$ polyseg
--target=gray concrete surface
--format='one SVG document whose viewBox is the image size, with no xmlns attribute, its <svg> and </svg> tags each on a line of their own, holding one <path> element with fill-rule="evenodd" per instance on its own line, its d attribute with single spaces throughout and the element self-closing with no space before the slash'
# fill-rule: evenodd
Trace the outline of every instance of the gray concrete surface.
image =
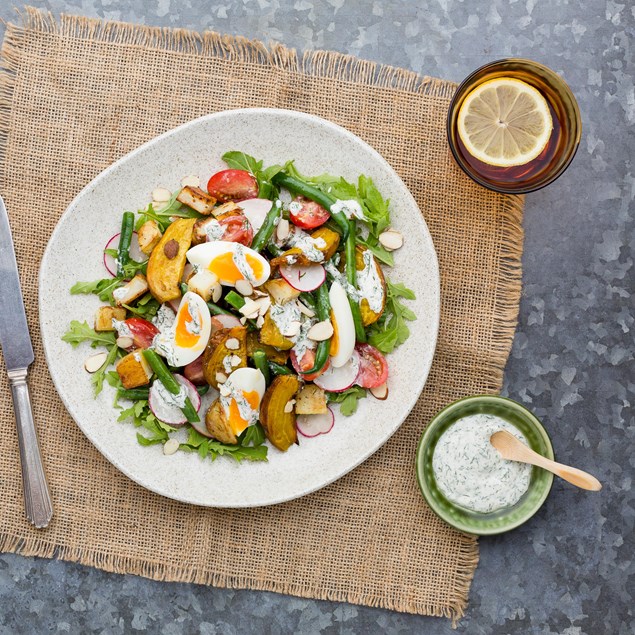
<svg viewBox="0 0 635 635">
<path fill-rule="evenodd" d="M 528 405 L 546 422 L 560 460 L 586 467 L 605 483 L 604 491 L 590 496 L 558 481 L 544 509 L 523 528 L 502 537 L 481 541 L 481 560 L 471 590 L 469 611 L 456 632 L 469 634 L 626 635 L 635 632 L 633 609 L 635 495 L 632 486 L 634 460 L 633 285 L 635 175 L 632 160 L 635 148 L 634 36 L 635 8 L 630 0 L 454 0 L 394 1 L 226 0 L 206 2 L 199 0 L 33 0 L 34 5 L 55 11 L 202 30 L 206 28 L 268 40 L 272 37 L 298 49 L 319 48 L 333 49 L 457 81 L 484 62 L 509 55 L 537 59 L 563 74 L 578 98 L 584 122 L 583 143 L 569 171 L 555 184 L 528 197 L 525 218 L 524 285 L 519 325 L 506 373 L 504 393 Z M 224 590 L 115 575 L 61 562 L 0 555 L 0 633 L 239 633 L 424 633 L 433 635 L 452 632 L 448 621 L 330 602 L 310 601 L 268 593 Z M 2 0 L 0 18 L 12 18 L 11 1 Z"/>
</svg>

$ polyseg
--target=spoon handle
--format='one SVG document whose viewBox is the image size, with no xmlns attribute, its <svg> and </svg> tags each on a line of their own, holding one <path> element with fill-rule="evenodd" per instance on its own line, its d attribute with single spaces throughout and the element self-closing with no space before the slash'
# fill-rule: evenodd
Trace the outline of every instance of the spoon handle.
<svg viewBox="0 0 635 635">
<path fill-rule="evenodd" d="M 531 463 L 548 470 L 565 480 L 580 488 L 593 491 L 599 491 L 602 487 L 601 483 L 592 475 L 577 468 L 558 463 L 531 451 Z"/>
</svg>

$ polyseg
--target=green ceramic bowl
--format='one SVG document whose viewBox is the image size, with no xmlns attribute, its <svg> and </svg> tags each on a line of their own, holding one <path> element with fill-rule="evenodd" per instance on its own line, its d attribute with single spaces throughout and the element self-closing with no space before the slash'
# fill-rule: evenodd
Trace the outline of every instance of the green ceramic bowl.
<svg viewBox="0 0 635 635">
<path fill-rule="evenodd" d="M 432 459 L 436 445 L 441 435 L 460 418 L 470 415 L 483 413 L 499 416 L 520 430 L 533 450 L 550 459 L 554 459 L 553 449 L 549 436 L 537 418 L 528 410 L 516 402 L 499 396 L 482 395 L 464 398 L 452 403 L 437 414 L 428 425 L 418 445 L 416 457 L 416 470 L 418 482 L 425 499 L 433 511 L 443 520 L 460 531 L 478 535 L 494 535 L 511 530 L 521 525 L 534 515 L 545 501 L 551 489 L 553 478 L 551 473 L 537 467 L 533 467 L 529 488 L 517 503 L 510 507 L 490 513 L 479 513 L 468 510 L 448 501 L 438 488 L 433 474 Z"/>
</svg>

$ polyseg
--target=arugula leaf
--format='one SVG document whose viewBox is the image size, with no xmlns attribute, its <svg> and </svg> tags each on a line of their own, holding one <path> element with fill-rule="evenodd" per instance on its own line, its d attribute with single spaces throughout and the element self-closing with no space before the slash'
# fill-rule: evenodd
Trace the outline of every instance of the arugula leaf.
<svg viewBox="0 0 635 635">
<path fill-rule="evenodd" d="M 137 301 L 137 306 L 135 307 L 125 304 L 121 305 L 125 308 L 132 314 L 150 321 L 156 314 L 161 304 L 157 300 L 153 298 L 152 294 L 148 292 Z"/>
<path fill-rule="evenodd" d="M 203 460 L 209 456 L 213 461 L 219 456 L 227 456 L 239 461 L 243 460 L 258 461 L 266 461 L 268 449 L 264 442 L 264 432 L 259 423 L 248 428 L 241 436 L 237 445 L 224 444 L 203 436 L 193 428 L 190 429 L 187 441 L 180 448 L 185 451 L 197 451 Z"/>
<path fill-rule="evenodd" d="M 381 317 L 369 330 L 369 342 L 383 353 L 390 353 L 409 337 L 410 331 L 405 321 L 412 321 L 417 319 L 413 311 L 404 305 L 400 299 L 411 300 L 415 299 L 414 292 L 401 283 L 393 283 L 386 279 L 387 287 L 387 295 L 385 311 Z"/>
<path fill-rule="evenodd" d="M 114 303 L 112 292 L 123 283 L 123 279 L 118 277 L 98 280 L 90 282 L 78 282 L 70 288 L 71 295 L 86 294 L 94 294 L 98 295 L 99 299 L 104 302 Z"/>
<path fill-rule="evenodd" d="M 94 395 L 96 396 L 103 390 L 103 383 L 106 376 L 107 369 L 114 363 L 119 353 L 119 349 L 117 345 L 113 344 L 108 353 L 108 355 L 104 363 L 91 377 L 91 382 L 94 388 Z"/>
<path fill-rule="evenodd" d="M 151 202 L 145 209 L 137 211 L 139 217 L 135 224 L 135 230 L 138 230 L 147 220 L 155 220 L 163 233 L 172 222 L 171 217 L 188 218 L 202 218 L 203 216 L 190 208 L 181 204 L 176 199 L 180 192 L 180 189 L 174 192 L 170 200 L 159 210 L 155 210 Z"/>
<path fill-rule="evenodd" d="M 92 347 L 101 346 L 109 347 L 115 344 L 115 334 L 112 332 L 97 332 L 85 322 L 80 322 L 74 319 L 69 326 L 69 330 L 63 335 L 61 339 L 66 342 L 70 343 L 74 349 L 81 343 L 86 341 L 91 342 Z"/>
<path fill-rule="evenodd" d="M 366 397 L 367 392 L 366 389 L 359 386 L 354 386 L 340 393 L 328 393 L 328 399 L 329 403 L 340 403 L 340 412 L 345 416 L 349 416 L 355 413 L 357 409 L 359 400 Z"/>
<path fill-rule="evenodd" d="M 222 155 L 222 160 L 231 168 L 244 170 L 252 174 L 256 179 L 258 183 L 259 189 L 258 197 L 272 200 L 278 197 L 278 188 L 271 183 L 271 179 L 278 173 L 284 170 L 286 166 L 274 165 L 263 169 L 263 160 L 259 161 L 247 154 L 240 151 L 229 151 Z"/>
<path fill-rule="evenodd" d="M 124 266 L 122 279 L 131 279 L 138 273 L 146 274 L 148 260 L 140 262 L 130 259 L 128 263 Z M 118 250 L 114 249 L 104 249 L 104 253 L 116 259 L 118 256 Z"/>
</svg>

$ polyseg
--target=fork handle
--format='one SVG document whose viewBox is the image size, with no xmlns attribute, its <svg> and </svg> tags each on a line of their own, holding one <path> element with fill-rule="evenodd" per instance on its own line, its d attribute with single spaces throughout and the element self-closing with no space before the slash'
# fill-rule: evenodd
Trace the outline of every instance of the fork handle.
<svg viewBox="0 0 635 635">
<path fill-rule="evenodd" d="M 28 369 L 8 371 L 17 427 L 26 514 L 29 521 L 37 528 L 45 528 L 49 523 L 53 514 L 52 504 L 42 462 L 33 416 L 27 379 Z"/>
</svg>

